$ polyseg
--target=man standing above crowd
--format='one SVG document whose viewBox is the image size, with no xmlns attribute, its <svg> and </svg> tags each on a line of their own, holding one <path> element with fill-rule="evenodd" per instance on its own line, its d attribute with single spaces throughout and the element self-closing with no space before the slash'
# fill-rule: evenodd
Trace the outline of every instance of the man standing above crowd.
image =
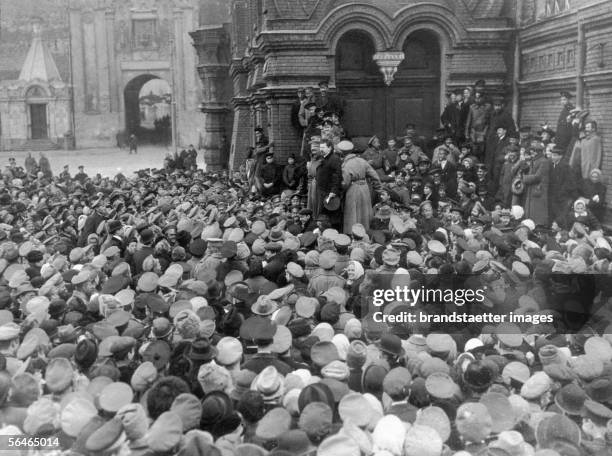
<svg viewBox="0 0 612 456">
<path fill-rule="evenodd" d="M 330 201 L 335 197 L 340 197 L 341 193 L 342 175 L 342 167 L 340 158 L 334 152 L 334 146 L 332 140 L 323 140 L 320 145 L 322 160 L 316 171 L 316 211 L 315 218 L 322 214 L 327 214 L 330 218 L 332 225 L 338 225 L 340 221 L 340 214 L 339 210 L 330 211 L 325 208 L 326 201 Z"/>
<path fill-rule="evenodd" d="M 480 161 L 484 158 L 484 154 L 486 143 L 486 138 L 489 126 L 489 113 L 486 106 L 483 92 L 477 92 L 475 94 L 474 103 L 470 106 L 470 110 L 467 118 L 465 130 L 466 139 L 471 140 L 473 147 L 473 152 Z"/>
<path fill-rule="evenodd" d="M 527 169 L 523 175 L 523 180 L 526 189 L 525 206 L 525 217 L 531 219 L 538 225 L 547 227 L 549 223 L 548 192 L 549 192 L 550 172 L 551 163 L 544 155 L 544 150 L 543 145 L 539 142 L 534 142 L 531 146 L 529 154 L 526 158 Z"/>
<path fill-rule="evenodd" d="M 567 163 L 563 160 L 564 150 L 555 145 L 551 151 L 550 183 L 549 192 L 549 205 L 551 221 L 556 223 L 561 227 L 566 227 L 566 217 L 571 204 L 578 197 L 578 190 L 575 184 L 574 174 Z"/>
<path fill-rule="evenodd" d="M 504 99 L 500 96 L 493 97 L 493 110 L 490 115 L 489 126 L 487 138 L 487 155 L 490 150 L 498 150 L 499 128 L 503 128 L 508 136 L 513 136 L 516 132 L 516 128 L 515 123 L 510 112 L 505 109 L 505 104 Z"/>
<path fill-rule="evenodd" d="M 570 102 L 571 95 L 568 91 L 562 91 L 560 101 L 562 108 L 557 122 L 556 135 L 556 139 L 555 141 L 557 146 L 567 152 L 569 152 L 569 148 L 571 145 L 573 137 L 573 128 L 571 120 L 571 111 L 575 108 Z"/>
<path fill-rule="evenodd" d="M 444 110 L 441 116 L 441 121 L 447 135 L 451 136 L 456 143 L 460 142 L 462 132 L 461 123 L 461 111 L 459 105 L 462 96 L 460 90 L 457 90 L 449 94 L 449 101 Z"/>
</svg>

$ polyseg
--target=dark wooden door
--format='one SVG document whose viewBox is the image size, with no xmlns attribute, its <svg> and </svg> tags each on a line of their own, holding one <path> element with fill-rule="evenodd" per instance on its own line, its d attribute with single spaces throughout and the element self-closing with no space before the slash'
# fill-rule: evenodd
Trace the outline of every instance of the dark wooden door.
<svg viewBox="0 0 612 456">
<path fill-rule="evenodd" d="M 31 132 L 31 139 L 46 139 L 48 136 L 47 127 L 47 123 L 46 104 L 30 104 Z"/>
<path fill-rule="evenodd" d="M 339 40 L 336 52 L 336 84 L 345 104 L 343 124 L 347 132 L 358 146 L 363 146 L 371 136 L 378 135 L 381 140 L 404 135 L 406 124 L 413 123 L 420 135 L 431 136 L 439 125 L 440 105 L 440 50 L 437 38 L 432 33 L 425 31 L 418 31 L 410 35 L 403 47 L 405 59 L 399 67 L 394 80 L 390 86 L 386 86 L 376 64 L 372 59 L 375 50 L 370 38 L 361 32 L 350 31 Z"/>
<path fill-rule="evenodd" d="M 439 124 L 439 86 L 437 81 L 426 81 L 422 84 L 416 84 L 392 86 L 387 89 L 386 104 L 386 112 L 387 134 L 404 135 L 406 125 L 409 123 L 415 124 L 417 132 L 421 135 L 430 136 L 434 133 Z"/>
<path fill-rule="evenodd" d="M 339 88 L 345 103 L 343 124 L 347 132 L 356 142 L 361 144 L 372 136 L 377 134 L 382 141 L 392 137 L 404 135 L 406 124 L 415 123 L 418 133 L 427 136 L 433 134 L 439 123 L 439 86 L 437 81 L 426 81 L 426 83 L 394 86 L 375 85 L 371 86 L 345 85 L 340 84 Z"/>
</svg>

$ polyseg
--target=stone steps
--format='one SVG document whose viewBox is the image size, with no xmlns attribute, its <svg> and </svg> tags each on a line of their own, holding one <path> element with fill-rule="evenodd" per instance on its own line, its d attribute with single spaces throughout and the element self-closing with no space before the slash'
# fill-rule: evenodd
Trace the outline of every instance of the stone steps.
<svg viewBox="0 0 612 456">
<path fill-rule="evenodd" d="M 36 151 L 57 150 L 62 149 L 60 145 L 54 142 L 49 139 L 38 139 L 34 140 L 29 140 L 24 143 L 23 144 L 11 147 L 11 151 Z"/>
</svg>

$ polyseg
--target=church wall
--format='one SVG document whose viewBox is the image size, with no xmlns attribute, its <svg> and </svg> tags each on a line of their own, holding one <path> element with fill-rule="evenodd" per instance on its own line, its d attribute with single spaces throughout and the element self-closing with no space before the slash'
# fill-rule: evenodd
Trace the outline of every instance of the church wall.
<svg viewBox="0 0 612 456">
<path fill-rule="evenodd" d="M 520 96 L 520 125 L 537 126 L 547 121 L 555 130 L 560 110 L 559 93 L 563 89 L 574 95 L 573 104 L 589 111 L 591 119 L 596 120 L 604 142 L 604 155 L 602 165 L 603 179 L 608 188 L 607 201 L 610 208 L 612 200 L 612 151 L 608 146 L 612 140 L 612 92 L 609 85 L 612 79 L 612 13 L 609 1 L 587 0 L 567 3 L 570 8 L 552 13 L 548 9 L 546 0 L 530 0 L 523 3 L 523 23 L 520 31 L 521 67 L 519 84 Z M 580 85 L 583 89 L 580 99 Z"/>
<path fill-rule="evenodd" d="M 248 72 L 246 94 L 239 94 L 240 101 L 246 101 L 251 108 L 251 119 L 247 122 L 243 111 L 235 112 L 234 139 L 241 142 L 253 140 L 251 134 L 246 138 L 240 135 L 258 121 L 256 105 L 264 98 L 270 109 L 267 126 L 269 137 L 275 141 L 274 151 L 279 162 L 284 163 L 287 156 L 298 151 L 301 142 L 290 123 L 290 111 L 297 87 L 306 85 L 316 87 L 321 80 L 329 80 L 331 92 L 335 89 L 335 54 L 337 40 L 349 30 L 360 30 L 370 35 L 377 52 L 391 50 L 400 51 L 407 36 L 414 31 L 426 29 L 438 36 L 441 49 L 439 103 L 440 109 L 444 108 L 444 93 L 448 90 L 474 83 L 477 79 L 485 78 L 489 92 L 510 95 L 512 67 L 512 49 L 514 2 L 499 0 L 468 2 L 437 0 L 432 2 L 412 1 L 388 1 L 372 0 L 361 2 L 322 0 L 315 2 L 302 2 L 298 0 L 282 0 L 266 2 L 249 2 L 234 0 L 232 4 L 232 48 L 234 67 L 242 67 Z M 241 152 L 237 149 L 230 167 L 240 165 Z"/>
</svg>

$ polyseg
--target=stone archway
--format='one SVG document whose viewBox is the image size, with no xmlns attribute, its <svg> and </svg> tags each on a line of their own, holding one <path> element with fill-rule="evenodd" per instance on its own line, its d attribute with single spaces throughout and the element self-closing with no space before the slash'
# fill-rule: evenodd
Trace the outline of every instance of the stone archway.
<svg viewBox="0 0 612 456">
<path fill-rule="evenodd" d="M 358 145 L 363 146 L 372 135 L 377 135 L 382 139 L 388 139 L 397 135 L 404 136 L 407 124 L 415 124 L 418 134 L 427 136 L 433 134 L 439 125 L 440 106 L 441 62 L 442 51 L 438 37 L 434 32 L 424 29 L 418 29 L 408 35 L 400 49 L 405 56 L 391 84 L 387 86 L 373 57 L 376 52 L 375 43 L 370 34 L 360 30 L 349 30 L 340 37 L 335 48 L 335 77 L 336 85 L 345 102 L 343 123 L 348 133 Z"/>
<path fill-rule="evenodd" d="M 126 85 L 124 91 L 125 129 L 126 136 L 133 134 L 137 136 L 139 143 L 169 144 L 171 140 L 171 99 L 170 86 L 164 79 L 152 74 L 142 74 L 130 80 Z M 157 93 L 150 94 L 146 87 L 150 85 L 151 81 L 158 81 L 167 89 Z M 151 115 L 151 111 L 158 111 L 155 107 L 156 102 L 161 106 L 167 105 L 162 116 Z"/>
</svg>

